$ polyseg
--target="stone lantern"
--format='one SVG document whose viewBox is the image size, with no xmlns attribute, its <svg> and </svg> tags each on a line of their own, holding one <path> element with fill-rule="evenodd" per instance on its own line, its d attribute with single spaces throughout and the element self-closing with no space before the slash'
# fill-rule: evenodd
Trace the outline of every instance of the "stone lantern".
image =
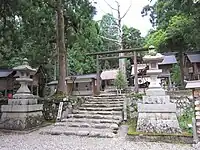
<svg viewBox="0 0 200 150">
<path fill-rule="evenodd" d="M 143 96 L 143 102 L 138 104 L 138 114 L 137 131 L 140 132 L 165 133 L 177 133 L 181 132 L 177 118 L 176 113 L 176 104 L 170 102 L 170 96 L 166 95 L 164 90 L 161 86 L 158 79 L 158 75 L 162 73 L 162 70 L 158 68 L 158 63 L 162 62 L 164 58 L 162 57 L 164 56 L 156 52 L 151 46 L 151 50 L 150 50 L 148 55 L 144 56 L 143 60 L 147 63 L 149 64 L 149 70 L 147 70 L 147 75 L 151 76 L 150 77 L 150 84 L 145 96 Z"/>
<path fill-rule="evenodd" d="M 23 64 L 19 66 L 13 68 L 13 70 L 15 70 L 19 76 L 19 78 L 15 79 L 20 83 L 20 87 L 17 91 L 16 94 L 13 95 L 13 99 L 9 99 L 8 101 L 8 105 L 2 105 L 1 108 L 2 113 L 0 127 L 1 128 L 13 130 L 23 130 L 35 127 L 43 123 L 43 113 L 42 115 L 43 105 L 41 104 L 37 104 L 37 96 L 34 96 L 30 91 L 28 87 L 28 84 L 33 81 L 30 77 L 30 75 L 32 75 L 37 72 L 36 71 L 36 70 L 30 67 L 27 59 L 24 59 Z"/>
</svg>

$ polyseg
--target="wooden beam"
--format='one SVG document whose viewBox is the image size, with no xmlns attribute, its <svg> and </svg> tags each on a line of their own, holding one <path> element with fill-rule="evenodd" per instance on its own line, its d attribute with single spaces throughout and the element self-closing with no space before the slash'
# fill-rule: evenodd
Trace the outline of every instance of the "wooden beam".
<svg viewBox="0 0 200 150">
<path fill-rule="evenodd" d="M 138 51 L 147 51 L 152 48 L 147 48 L 149 47 L 145 48 L 140 48 L 128 49 L 118 50 L 112 51 L 102 52 L 90 53 L 86 54 L 87 56 L 98 55 L 110 54 L 119 53 L 124 53 Z"/>
<path fill-rule="evenodd" d="M 116 59 L 120 59 L 129 58 L 133 58 L 135 56 L 133 55 L 129 56 L 125 56 L 119 57 L 118 56 L 114 57 L 105 57 L 99 58 L 99 60 L 103 60 Z"/>
</svg>

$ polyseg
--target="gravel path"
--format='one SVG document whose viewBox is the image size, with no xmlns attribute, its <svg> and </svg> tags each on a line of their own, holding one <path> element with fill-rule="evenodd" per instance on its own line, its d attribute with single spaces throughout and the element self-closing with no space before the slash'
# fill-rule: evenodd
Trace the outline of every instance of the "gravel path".
<svg viewBox="0 0 200 150">
<path fill-rule="evenodd" d="M 55 136 L 49 135 L 40 135 L 37 131 L 29 134 L 23 135 L 15 135 L 17 134 L 10 135 L 0 134 L 0 150 L 196 150 L 189 145 L 182 145 L 172 144 L 160 143 L 138 142 L 128 141 L 123 138 L 111 138 L 113 139 L 98 138 L 76 137 L 78 136 L 53 135 Z"/>
</svg>

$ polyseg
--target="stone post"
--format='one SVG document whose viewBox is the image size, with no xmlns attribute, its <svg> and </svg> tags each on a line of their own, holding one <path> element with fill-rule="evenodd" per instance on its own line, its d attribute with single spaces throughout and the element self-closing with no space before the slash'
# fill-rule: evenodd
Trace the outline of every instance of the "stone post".
<svg viewBox="0 0 200 150">
<path fill-rule="evenodd" d="M 199 96 L 195 98 L 195 111 L 196 125 L 196 131 L 199 138 L 200 138 L 200 94 Z"/>
<path fill-rule="evenodd" d="M 195 117 L 196 121 L 195 119 L 196 125 L 196 131 L 192 131 L 197 133 L 193 133 L 193 134 L 197 134 L 198 138 L 200 138 L 200 80 L 194 80 L 192 81 L 186 81 L 187 85 L 186 83 L 186 89 L 193 89 L 194 105 L 195 113 Z M 193 140 L 196 142 L 196 139 Z"/>
<path fill-rule="evenodd" d="M 2 105 L 1 107 L 2 113 L 0 125 L 0 128 L 12 130 L 23 130 L 35 127 L 43 123 L 43 113 L 42 115 L 43 105 L 41 104 L 37 104 L 37 96 L 34 96 L 30 91 L 28 87 L 28 83 L 33 81 L 30 79 L 30 75 L 33 75 L 36 71 L 37 70 L 31 68 L 28 63 L 26 58 L 24 61 L 22 65 L 12 68 L 16 71 L 19 78 L 15 79 L 20 83 L 21 87 L 17 90 L 16 94 L 13 95 L 13 99 L 9 99 L 8 101 L 8 105 Z"/>
</svg>

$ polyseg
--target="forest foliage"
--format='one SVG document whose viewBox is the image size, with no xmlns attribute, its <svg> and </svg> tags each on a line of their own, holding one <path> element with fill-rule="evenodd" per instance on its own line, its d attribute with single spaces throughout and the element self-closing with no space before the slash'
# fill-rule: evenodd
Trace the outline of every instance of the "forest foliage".
<svg viewBox="0 0 200 150">
<path fill-rule="evenodd" d="M 58 70 L 58 54 L 56 48 L 56 16 L 54 4 L 56 0 L 12 0 L 8 1 L 1 1 L 0 4 L 1 8 L 0 17 L 0 68 L 11 68 L 21 63 L 24 57 L 28 58 L 30 64 L 34 67 L 43 66 L 49 81 L 53 79 L 53 73 L 55 69 Z M 180 55 L 179 60 L 180 69 L 182 73 L 182 57 L 184 52 L 198 50 L 200 47 L 200 12 L 200 3 L 195 3 L 191 0 L 158 0 L 154 3 L 150 2 L 142 11 L 142 16 L 150 16 L 150 20 L 154 29 L 150 30 L 146 37 L 142 37 L 139 30 L 125 25 L 122 27 L 123 33 L 122 38 L 123 48 L 130 48 L 154 45 L 159 52 L 177 51 Z M 111 41 L 102 38 L 102 36 L 108 38 L 117 39 L 118 30 L 116 29 L 117 19 L 111 14 L 105 14 L 100 21 L 94 21 L 93 18 L 96 13 L 96 8 L 91 4 L 89 0 L 68 0 L 63 2 L 64 13 L 63 11 L 65 26 L 65 42 L 67 63 L 67 69 L 68 75 L 79 74 L 94 73 L 96 69 L 96 62 L 94 57 L 85 55 L 88 53 L 103 51 L 118 50 L 118 45 Z M 100 61 L 102 68 L 118 68 L 118 60 Z"/>
</svg>

